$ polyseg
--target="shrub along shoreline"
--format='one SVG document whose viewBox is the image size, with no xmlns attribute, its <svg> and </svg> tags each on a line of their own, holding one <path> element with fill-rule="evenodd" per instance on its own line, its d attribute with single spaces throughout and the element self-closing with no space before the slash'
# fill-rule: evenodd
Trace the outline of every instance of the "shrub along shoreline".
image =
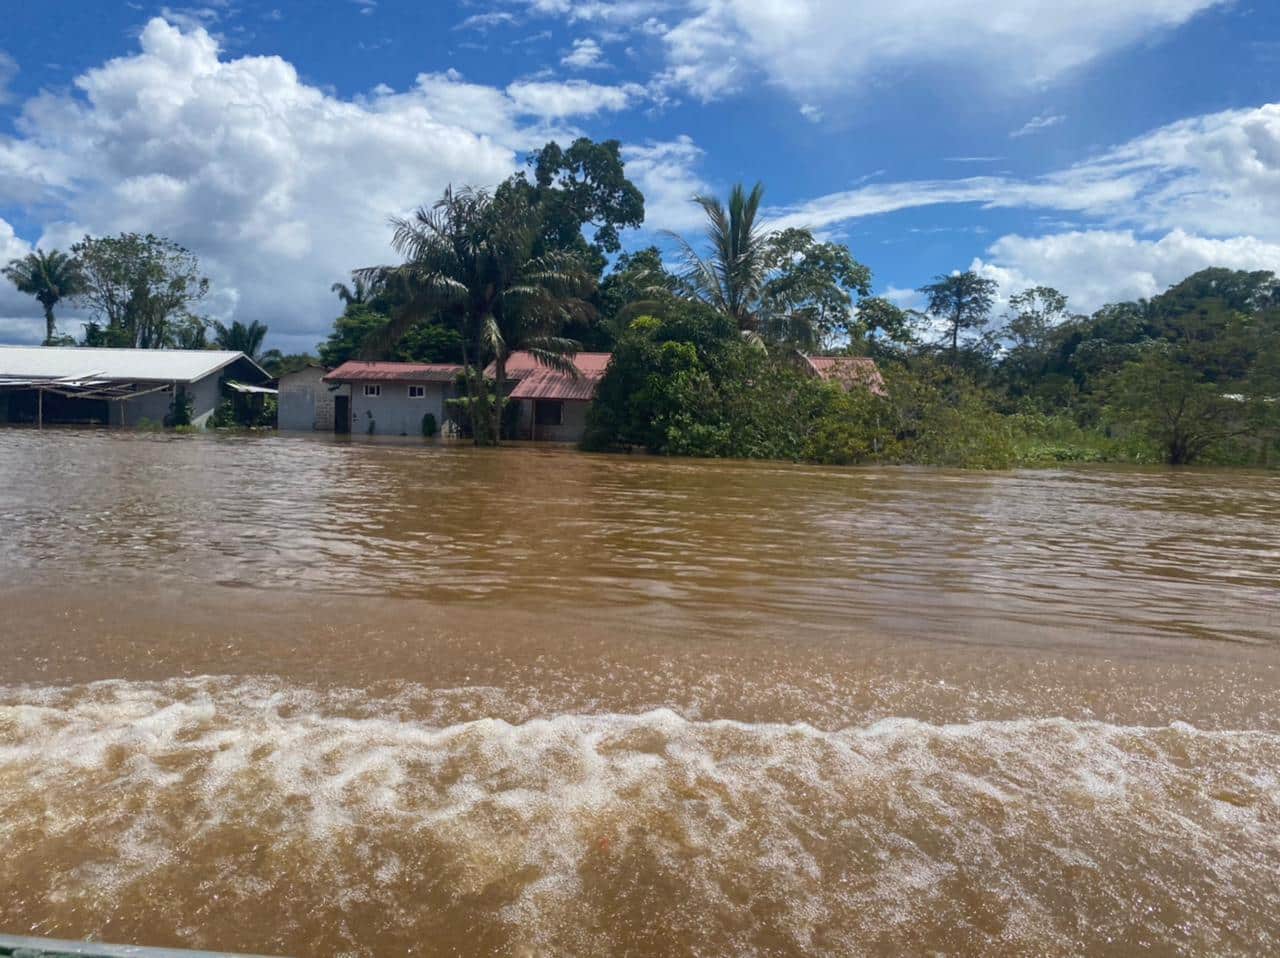
<svg viewBox="0 0 1280 958">
<path fill-rule="evenodd" d="M 583 448 L 594 452 L 637 448 L 661 455 L 800 461 L 831 465 L 907 464 L 992 470 L 1089 462 L 1147 464 L 1169 462 L 1169 437 L 1148 432 L 1117 402 L 1101 405 L 1091 427 L 1064 412 L 1046 412 L 1030 397 L 1008 401 L 969 371 L 927 354 L 885 353 L 879 359 L 886 386 L 885 396 L 806 375 L 797 355 L 768 350 L 744 337 L 727 317 L 697 303 L 671 302 L 660 317 L 646 315 L 633 320 L 615 342 L 614 357 L 589 416 Z M 1275 466 L 1280 460 L 1274 435 L 1244 434 L 1211 443 L 1196 461 L 1214 465 Z"/>
</svg>

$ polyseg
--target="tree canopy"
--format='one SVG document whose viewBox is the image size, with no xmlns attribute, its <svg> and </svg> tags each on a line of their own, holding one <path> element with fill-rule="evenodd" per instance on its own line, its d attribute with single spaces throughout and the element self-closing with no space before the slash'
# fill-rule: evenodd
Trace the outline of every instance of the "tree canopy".
<svg viewBox="0 0 1280 958">
<path fill-rule="evenodd" d="M 619 140 L 597 142 L 582 136 L 565 149 L 553 140 L 527 159 L 534 177 L 520 172 L 498 186 L 497 202 L 505 202 L 509 194 L 519 195 L 527 207 L 534 211 L 538 225 L 534 256 L 556 251 L 576 254 L 582 265 L 598 277 L 606 265 L 607 256 L 621 250 L 620 230 L 639 227 L 644 221 L 644 196 L 626 176 Z"/>
<path fill-rule="evenodd" d="M 994 304 L 998 285 L 994 280 L 980 276 L 972 270 L 937 276 L 934 283 L 921 287 L 919 291 L 927 297 L 927 313 L 944 325 L 952 363 L 958 362 L 961 333 L 971 329 L 980 328 L 986 324 Z"/>
<path fill-rule="evenodd" d="M 87 344 L 144 348 L 204 348 L 208 321 L 194 311 L 209 291 L 209 280 L 201 274 L 197 257 L 186 248 L 170 240 L 150 234 L 122 233 L 117 236 L 97 238 L 87 236 L 72 247 L 84 280 L 74 299 L 94 316 L 86 335 Z"/>
</svg>

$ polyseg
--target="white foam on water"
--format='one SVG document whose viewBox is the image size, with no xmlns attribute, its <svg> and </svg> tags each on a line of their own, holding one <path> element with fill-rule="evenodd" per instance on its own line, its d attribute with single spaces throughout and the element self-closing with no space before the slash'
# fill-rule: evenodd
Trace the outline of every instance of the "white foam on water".
<svg viewBox="0 0 1280 958">
<path fill-rule="evenodd" d="M 354 954 L 363 946 L 357 917 L 373 906 L 412 926 L 453 907 L 502 929 L 513 940 L 555 953 L 605 951 L 643 933 L 634 915 L 658 914 L 690 949 L 854 953 L 888 941 L 910 950 L 927 942 L 961 948 L 1003 942 L 1046 952 L 1069 952 L 1096 934 L 1230 953 L 1239 941 L 1280 944 L 1275 876 L 1280 871 L 1280 734 L 1261 731 L 1204 731 L 1179 722 L 1154 729 L 1052 719 L 936 725 L 902 717 L 835 732 L 797 725 L 688 720 L 668 708 L 640 714 L 559 715 L 516 725 L 490 718 L 442 727 L 381 715 L 383 704 L 351 692 L 326 695 L 264 681 L 207 678 L 154 684 L 109 682 L 62 690 L 0 689 L 0 856 L 10 863 L 75 852 L 81 861 L 47 876 L 46 901 L 105 915 L 147 896 L 185 869 L 244 910 L 280 898 L 328 914 Z M 306 941 L 306 923 L 282 925 L 283 943 Z M 246 875 L 243 861 L 259 861 L 265 850 L 282 858 Z"/>
</svg>

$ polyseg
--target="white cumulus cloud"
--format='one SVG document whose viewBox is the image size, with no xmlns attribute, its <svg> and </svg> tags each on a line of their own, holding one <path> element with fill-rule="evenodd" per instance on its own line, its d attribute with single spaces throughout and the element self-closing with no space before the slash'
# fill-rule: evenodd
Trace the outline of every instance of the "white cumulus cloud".
<svg viewBox="0 0 1280 958">
<path fill-rule="evenodd" d="M 135 230 L 164 234 L 196 251 L 217 292 L 208 305 L 212 315 L 267 322 L 273 344 L 290 350 L 311 348 L 325 334 L 338 307 L 328 288 L 354 268 L 390 260 L 388 217 L 436 199 L 447 184 L 493 185 L 518 167 L 524 154 L 549 140 L 573 137 L 573 119 L 623 108 L 638 94 L 634 90 L 580 82 L 528 81 L 500 89 L 468 82 L 456 72 L 422 74 L 407 91 L 380 87 L 357 99 L 341 99 L 302 81 L 291 63 L 272 56 L 227 58 L 204 28 L 182 29 L 156 18 L 143 29 L 136 53 L 114 59 L 77 77 L 74 93 L 45 93 L 23 104 L 15 136 L 0 136 L 0 201 L 46 218 L 41 245 L 65 247 L 82 235 Z M 39 309 L 0 283 L 0 316 L 36 318 Z M 7 223 L 0 232 L 0 257 L 9 253 L 17 241 Z"/>
<path fill-rule="evenodd" d="M 1053 285 L 1069 296 L 1073 309 L 1089 312 L 1109 302 L 1152 297 L 1196 271 L 1210 267 L 1280 271 L 1280 245 L 1252 237 L 1208 238 L 1174 230 L 1157 239 L 1141 239 L 1131 231 L 1073 231 L 1044 237 L 1004 236 L 991 246 L 985 257 L 976 258 L 970 267 L 998 281 L 1005 295 L 1040 284 Z"/>
<path fill-rule="evenodd" d="M 659 229 L 682 231 L 695 229 L 704 223 L 703 211 L 692 201 L 695 195 L 711 192 L 711 186 L 696 172 L 704 153 L 689 136 L 679 136 L 676 140 L 623 147 L 623 155 L 628 175 L 645 195 L 646 215 L 646 229 L 651 231 Z"/>
<path fill-rule="evenodd" d="M 1168 29 L 1181 26 L 1200 13 L 1231 0 L 991 0 L 978 6 L 969 0 L 683 0 L 594 2 L 559 0 L 523 0 L 531 13 L 577 21 L 605 21 L 644 34 L 662 36 L 666 61 L 659 79 L 705 100 L 732 93 L 755 73 L 807 100 L 825 94 L 842 96 L 886 72 L 924 67 L 963 65 L 966 75 L 984 75 L 1005 84 L 1034 89 L 1098 58 Z"/>
<path fill-rule="evenodd" d="M 603 50 L 596 40 L 589 38 L 581 38 L 573 41 L 572 49 L 561 59 L 561 64 L 572 69 L 598 69 L 608 66 L 603 60 Z"/>
</svg>

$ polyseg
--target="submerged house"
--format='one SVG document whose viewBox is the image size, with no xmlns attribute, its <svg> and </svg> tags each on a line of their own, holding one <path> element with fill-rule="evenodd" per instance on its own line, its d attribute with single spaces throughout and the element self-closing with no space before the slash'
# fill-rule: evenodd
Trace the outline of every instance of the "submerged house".
<svg viewBox="0 0 1280 958">
<path fill-rule="evenodd" d="M 190 400 L 190 424 L 203 428 L 223 399 L 236 392 L 256 394 L 270 391 L 271 376 L 241 351 L 23 346 L 0 346 L 0 423 L 42 425 L 59 424 L 135 426 L 145 421 L 160 424 L 172 415 L 175 396 Z"/>
<path fill-rule="evenodd" d="M 352 360 L 318 377 L 322 389 L 333 390 L 333 431 L 388 435 L 422 435 L 424 417 L 429 413 L 440 430 L 452 417 L 447 401 L 462 395 L 457 383 L 464 370 L 460 365 Z M 541 364 L 527 351 L 512 352 L 507 363 L 508 401 L 518 405 L 517 438 L 556 442 L 578 442 L 585 432 L 587 408 L 594 399 L 611 357 L 609 353 L 578 353 L 572 359 L 573 371 L 556 370 Z M 287 425 L 295 421 L 289 394 L 305 389 L 305 376 L 297 384 L 281 381 L 281 428 L 322 428 L 310 425 Z M 310 422 L 308 412 L 303 408 L 296 422 Z M 484 372 L 491 380 L 495 373 L 492 363 Z M 305 407 L 307 400 L 299 398 L 298 406 Z M 317 394 L 312 386 L 312 402 Z"/>
<path fill-rule="evenodd" d="M 884 380 L 874 360 L 870 357 L 848 356 L 825 357 L 819 356 L 803 356 L 803 370 L 810 375 L 839 384 L 848 392 L 858 389 L 865 389 L 877 396 L 888 396 Z"/>
<path fill-rule="evenodd" d="M 611 353 L 579 352 L 572 357 L 573 372 L 554 369 L 540 363 L 528 352 L 516 351 L 507 360 L 506 375 L 511 384 L 508 400 L 519 403 L 518 438 L 537 441 L 578 442 L 584 437 L 588 409 L 594 400 L 611 358 Z M 493 376 L 492 364 L 485 375 Z"/>
<path fill-rule="evenodd" d="M 464 371 L 461 365 L 352 360 L 327 373 L 315 367 L 281 378 L 280 429 L 329 429 L 341 433 L 414 436 L 423 434 L 423 419 L 430 414 L 438 432 L 454 417 L 447 401 L 463 395 L 458 382 Z M 595 399 L 612 357 L 610 353 L 579 352 L 571 358 L 572 369 L 557 369 L 542 364 L 528 351 L 515 351 L 508 357 L 506 368 L 508 402 L 519 407 L 514 416 L 516 439 L 552 442 L 579 442 L 585 434 L 588 409 Z M 877 395 L 886 395 L 884 381 L 873 359 L 866 357 L 798 357 L 807 374 L 838 383 L 847 390 L 866 389 Z M 491 381 L 497 371 L 491 363 L 484 373 Z"/>
<path fill-rule="evenodd" d="M 291 372 L 281 375 L 279 379 L 277 425 L 280 431 L 300 431 L 335 432 L 335 413 L 339 395 L 343 398 L 347 410 L 343 423 L 349 426 L 350 385 L 337 383 L 331 384 L 323 381 L 328 372 L 324 366 L 313 363 Z"/>
<path fill-rule="evenodd" d="M 422 435 L 424 417 L 431 415 L 438 431 L 449 417 L 445 402 L 457 395 L 456 383 L 464 368 L 459 365 L 350 360 L 321 377 L 324 384 L 347 388 L 334 394 L 333 431 L 386 435 Z"/>
</svg>

